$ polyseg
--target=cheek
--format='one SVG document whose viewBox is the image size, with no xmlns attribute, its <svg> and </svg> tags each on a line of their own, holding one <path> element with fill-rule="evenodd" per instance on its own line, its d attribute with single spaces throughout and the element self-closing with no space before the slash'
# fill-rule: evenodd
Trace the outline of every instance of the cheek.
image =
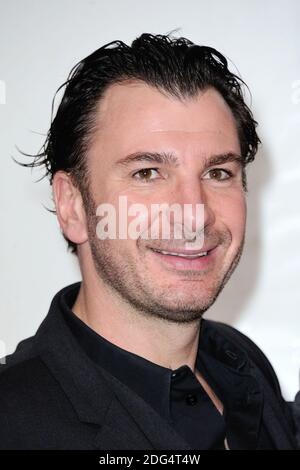
<svg viewBox="0 0 300 470">
<path fill-rule="evenodd" d="M 116 209 L 117 219 L 117 223 L 126 225 L 128 230 L 128 235 L 131 240 L 135 233 L 141 234 L 150 229 L 151 223 L 151 204 L 156 203 L 153 200 L 153 196 L 149 198 L 149 193 L 145 192 L 136 193 L 133 191 L 119 191 L 114 197 L 113 203 Z"/>
<path fill-rule="evenodd" d="M 227 197 L 222 198 L 217 207 L 217 212 L 216 221 L 221 223 L 231 234 L 233 244 L 236 242 L 238 245 L 244 236 L 247 210 L 245 197 L 243 193 L 238 192 Z"/>
</svg>

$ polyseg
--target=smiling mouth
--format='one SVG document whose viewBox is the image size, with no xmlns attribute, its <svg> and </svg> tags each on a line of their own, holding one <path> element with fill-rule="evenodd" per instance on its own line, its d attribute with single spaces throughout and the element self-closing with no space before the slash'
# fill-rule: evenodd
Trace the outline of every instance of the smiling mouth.
<svg viewBox="0 0 300 470">
<path fill-rule="evenodd" d="M 191 271 L 195 271 L 204 272 L 211 268 L 216 259 L 216 253 L 218 246 L 213 246 L 208 249 L 204 250 L 186 250 L 174 251 L 164 250 L 156 248 L 148 247 L 157 259 L 169 270 L 174 270 L 174 269 L 178 272 Z"/>
<path fill-rule="evenodd" d="M 191 253 L 191 251 L 187 252 L 174 252 L 163 250 L 162 250 L 151 248 L 151 250 L 157 253 L 170 256 L 179 257 L 187 259 L 196 259 L 204 257 L 208 255 L 212 250 L 209 250 L 195 253 Z"/>
</svg>

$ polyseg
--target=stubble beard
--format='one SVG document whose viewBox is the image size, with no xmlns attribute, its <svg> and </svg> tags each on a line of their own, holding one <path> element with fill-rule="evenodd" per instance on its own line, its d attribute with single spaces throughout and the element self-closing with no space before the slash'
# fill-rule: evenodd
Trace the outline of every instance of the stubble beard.
<svg viewBox="0 0 300 470">
<path fill-rule="evenodd" d="M 201 301 L 201 284 L 199 288 L 199 296 L 193 300 L 188 302 L 167 288 L 163 291 L 154 288 L 150 278 L 145 281 L 145 277 L 138 275 L 135 261 L 119 256 L 114 245 L 115 240 L 99 240 L 96 233 L 97 220 L 96 215 L 96 206 L 90 197 L 85 203 L 87 219 L 89 242 L 93 263 L 98 276 L 109 290 L 131 309 L 147 317 L 151 316 L 164 321 L 180 324 L 199 321 L 207 310 L 213 305 L 238 265 L 244 248 L 244 237 L 235 255 L 228 268 L 215 279 L 213 287 L 209 291 L 209 295 Z M 225 243 L 229 238 L 228 233 L 221 233 L 218 238 Z M 190 282 L 187 277 L 185 282 Z"/>
</svg>

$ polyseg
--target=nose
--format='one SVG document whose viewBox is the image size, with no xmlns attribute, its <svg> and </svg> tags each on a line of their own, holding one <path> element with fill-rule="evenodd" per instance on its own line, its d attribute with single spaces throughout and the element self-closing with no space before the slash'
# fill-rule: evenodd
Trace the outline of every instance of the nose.
<svg viewBox="0 0 300 470">
<path fill-rule="evenodd" d="M 185 226 L 195 234 L 204 233 L 208 226 L 213 225 L 215 221 L 215 214 L 210 202 L 208 195 L 200 178 L 193 176 L 194 177 L 186 178 L 179 182 L 174 193 L 174 195 L 172 203 L 176 203 L 180 205 L 184 213 L 184 220 Z"/>
</svg>

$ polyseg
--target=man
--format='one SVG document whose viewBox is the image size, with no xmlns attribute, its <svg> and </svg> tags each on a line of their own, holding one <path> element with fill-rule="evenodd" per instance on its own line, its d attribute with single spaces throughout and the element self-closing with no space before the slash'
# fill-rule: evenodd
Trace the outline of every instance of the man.
<svg viewBox="0 0 300 470">
<path fill-rule="evenodd" d="M 239 262 L 244 242 L 246 214 L 246 165 L 254 159 L 259 142 L 254 119 L 243 98 L 240 79 L 229 71 L 226 59 L 215 49 L 195 45 L 187 39 L 143 34 L 129 46 L 119 41 L 104 46 L 76 65 L 65 84 L 65 92 L 41 152 L 30 166 L 44 165 L 52 185 L 57 216 L 64 236 L 78 257 L 83 281 L 64 288 L 53 299 L 49 313 L 34 337 L 21 342 L 14 354 L 8 357 L 0 375 L 0 447 L 18 449 L 289 449 L 294 448 L 293 427 L 289 411 L 282 397 L 274 371 L 260 350 L 247 338 L 229 326 L 202 319 L 202 315 L 214 302 Z M 125 212 L 119 204 L 125 199 L 128 207 L 142 207 L 139 222 L 143 227 L 138 236 L 105 236 L 99 224 L 104 213 L 102 204 L 114 208 L 118 227 L 123 230 Z M 158 236 L 143 237 L 145 231 L 161 220 L 161 213 L 149 220 L 145 217 L 155 205 L 190 205 L 191 209 L 181 224 L 185 229 L 182 237 L 175 237 L 177 218 L 169 218 L 170 237 L 159 226 Z M 126 222 L 133 222 L 134 210 L 125 214 Z M 197 217 L 199 206 L 203 208 L 201 220 Z"/>
</svg>

